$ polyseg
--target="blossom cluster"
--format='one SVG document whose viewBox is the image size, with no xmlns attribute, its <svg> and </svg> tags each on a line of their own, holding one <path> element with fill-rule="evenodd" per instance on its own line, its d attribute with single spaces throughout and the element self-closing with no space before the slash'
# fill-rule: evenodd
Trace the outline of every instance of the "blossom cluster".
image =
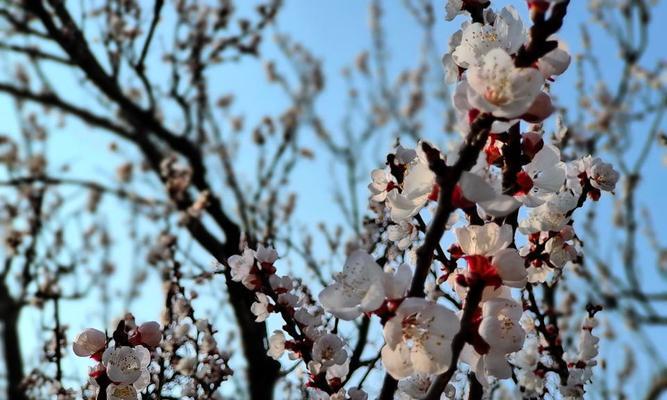
<svg viewBox="0 0 667 400">
<path fill-rule="evenodd" d="M 311 398 L 325 400 L 329 399 L 342 400 L 366 400 L 367 396 L 365 392 L 356 388 L 347 389 L 342 387 L 349 370 L 350 357 L 345 340 L 328 329 L 324 316 L 324 309 L 316 304 L 307 291 L 300 290 L 299 284 L 286 275 L 279 275 L 275 264 L 278 259 L 278 254 L 273 248 L 259 245 L 255 251 L 247 247 L 241 255 L 235 255 L 227 259 L 232 279 L 255 293 L 256 300 L 251 307 L 251 311 L 256 317 L 256 322 L 263 322 L 273 314 L 279 314 L 285 322 L 284 330 L 276 330 L 269 338 L 268 355 L 278 361 L 286 352 L 291 360 L 304 360 L 308 370 L 308 380 L 306 387 Z M 339 285 L 331 289 L 331 294 L 322 296 L 325 300 L 329 298 L 334 302 L 342 299 L 338 292 L 348 293 L 352 296 L 361 295 L 366 287 L 377 286 L 375 280 L 379 275 L 374 275 L 378 270 L 370 268 L 368 262 L 375 262 L 370 256 L 362 252 L 356 252 L 351 255 L 346 265 L 350 277 L 359 277 L 352 270 L 362 273 L 360 280 L 352 283 L 348 282 L 343 273 L 338 281 Z M 340 309 L 335 315 L 345 319 L 353 319 L 361 314 L 365 308 L 372 308 L 385 297 L 379 300 L 371 295 L 364 299 L 358 299 L 361 304 L 348 306 L 339 303 Z"/>
<path fill-rule="evenodd" d="M 378 227 L 384 227 L 386 244 L 401 256 L 381 267 L 371 254 L 358 250 L 349 255 L 341 273 L 318 296 L 325 311 L 342 320 L 354 320 L 363 314 L 379 316 L 386 342 L 380 355 L 387 374 L 399 381 L 398 390 L 410 398 L 424 398 L 436 376 L 456 369 L 459 362 L 473 372 L 483 388 L 495 380 L 509 379 L 520 368 L 522 384 L 542 396 L 546 389 L 544 378 L 552 372 L 560 376 L 560 392 L 567 397 L 582 397 L 597 355 L 597 338 L 592 335 L 593 315 L 583 324 L 579 354 L 570 360 L 563 349 L 557 326 L 547 322 L 544 313 L 534 301 L 532 286 L 557 282 L 568 263 L 576 263 L 581 256 L 572 216 L 589 198 L 596 202 L 603 192 L 613 192 L 620 175 L 611 165 L 591 156 L 564 161 L 557 143 L 547 143 L 543 122 L 555 111 L 549 91 L 550 84 L 568 69 L 571 57 L 555 39 L 533 44 L 519 13 L 512 5 L 495 12 L 484 2 L 450 0 L 447 4 L 448 19 L 469 11 L 474 22 L 465 22 L 451 38 L 449 51 L 443 58 L 447 83 L 456 83 L 453 101 L 459 117 L 458 127 L 466 140 L 453 154 L 444 154 L 429 143 L 419 142 L 414 150 L 399 146 L 387 158 L 386 167 L 372 171 L 369 187 L 371 204 Z M 456 240 L 444 254 L 437 243 L 435 254 L 423 254 L 429 234 L 425 219 L 449 208 L 445 229 L 453 229 Z M 424 297 L 414 282 L 427 276 L 411 267 L 411 258 L 419 266 L 422 259 L 439 263 L 441 272 Z M 461 159 L 481 132 L 486 132 L 478 155 L 465 167 Z M 528 4 L 535 21 L 558 2 L 533 1 Z M 452 310 L 439 300 L 446 291 L 459 298 Z M 521 322 L 526 318 L 538 318 L 536 330 L 528 335 Z M 539 349 L 550 349 L 536 356 L 536 342 Z M 448 386 L 439 389 L 450 392 L 456 388 Z M 479 127 L 488 120 L 488 130 Z"/>
<path fill-rule="evenodd" d="M 160 345 L 162 338 L 162 332 L 159 323 L 154 321 L 146 322 L 138 326 L 134 322 L 134 318 L 128 314 L 119 324 L 113 335 L 113 344 L 104 332 L 93 328 L 86 329 L 78 334 L 73 340 L 73 352 L 80 357 L 88 357 L 96 361 L 96 365 L 90 368 L 89 375 L 91 384 L 100 391 L 104 391 L 107 400 L 132 400 L 141 399 L 141 391 L 145 389 L 150 382 L 150 375 L 148 367 L 151 362 L 151 351 Z"/>
</svg>

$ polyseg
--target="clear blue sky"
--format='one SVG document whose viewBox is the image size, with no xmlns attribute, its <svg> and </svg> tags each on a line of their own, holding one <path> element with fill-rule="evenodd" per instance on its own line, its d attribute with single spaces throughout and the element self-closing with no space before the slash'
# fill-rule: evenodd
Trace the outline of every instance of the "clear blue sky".
<svg viewBox="0 0 667 400">
<path fill-rule="evenodd" d="M 325 92 L 318 101 L 317 107 L 334 133 L 339 126 L 347 98 L 339 72 L 342 67 L 350 65 L 360 50 L 369 48 L 368 2 L 349 0 L 288 0 L 278 22 L 279 31 L 297 39 L 322 60 L 327 79 Z M 257 121 L 263 114 L 279 112 L 285 104 L 285 97 L 276 87 L 265 84 L 262 64 L 249 59 L 228 67 L 210 82 L 220 93 L 233 92 L 236 96 L 235 111 L 244 111 L 247 121 Z M 84 176 L 92 171 L 106 182 L 113 183 L 113 168 L 123 159 L 98 150 L 110 142 L 109 136 L 84 129 L 79 124 L 54 136 L 49 151 L 57 162 L 69 162 L 77 167 L 71 172 L 75 176 Z M 293 180 L 293 187 L 303 199 L 295 220 L 306 222 L 313 221 L 338 222 L 341 214 L 333 204 L 333 181 L 329 172 L 330 162 L 311 135 L 304 144 L 315 149 L 321 156 L 301 166 Z M 391 60 L 390 75 L 414 63 L 419 53 L 420 31 L 398 1 L 386 1 L 384 23 Z M 660 206 L 667 196 L 665 168 L 660 162 L 666 150 L 655 147 L 646 166 L 647 176 L 641 187 L 642 204 L 652 208 L 658 229 L 661 223 L 667 222 L 667 211 Z M 117 259 L 126 261 L 113 284 L 118 288 L 127 287 L 130 267 L 141 260 L 134 260 L 131 246 L 124 242 L 122 227 L 130 217 L 125 204 L 113 202 L 106 210 L 113 210 L 107 218 L 112 227 L 117 228 Z M 111 321 L 103 321 L 98 298 L 94 296 L 83 304 L 73 305 L 63 304 L 63 315 L 70 328 L 68 334 L 70 338 L 80 329 L 89 326 L 112 329 Z M 157 276 L 151 276 L 143 297 L 134 303 L 131 310 L 139 320 L 158 319 L 162 304 L 161 291 Z M 579 26 L 587 21 L 586 1 L 574 0 L 561 37 L 575 54 L 580 48 Z M 25 312 L 21 324 L 24 352 L 31 356 L 27 365 L 32 366 L 39 362 L 34 350 L 38 339 L 34 336 L 43 319 L 38 313 Z M 618 55 L 608 41 L 600 37 L 598 28 L 593 28 L 597 54 L 602 57 L 601 63 L 611 76 L 618 76 Z M 574 108 L 575 69 L 571 68 L 554 86 L 560 103 Z M 460 17 L 449 24 L 442 19 L 442 1 L 435 1 L 439 19 L 436 38 L 441 51 L 445 50 L 449 36 L 464 19 Z M 76 80 L 56 68 L 49 72 L 59 84 L 74 92 L 72 98 L 84 105 L 87 94 L 77 90 Z M 665 55 L 657 38 L 665 37 L 667 30 L 660 24 L 653 29 L 647 60 L 664 59 Z M 601 237 L 602 254 L 613 249 L 618 236 L 611 225 L 605 225 L 601 231 L 609 235 L 609 240 Z M 387 140 L 383 149 L 365 161 L 369 171 L 381 163 L 384 151 L 389 149 L 391 141 Z M 654 276 L 644 274 L 642 278 L 647 287 L 657 290 L 664 284 Z M 281 59 L 269 39 L 263 46 L 265 58 Z M 0 109 L 3 115 L 11 115 L 11 104 L 6 97 L 0 96 Z M 111 318 L 118 316 L 123 312 L 123 304 L 110 304 L 108 311 Z M 610 356 L 607 362 L 614 363 L 619 346 L 612 344 L 604 349 Z M 89 363 L 69 357 L 66 362 L 81 371 Z M 524 1 L 494 1 L 494 7 L 512 3 L 523 10 Z M 658 343 L 667 340 L 665 329 L 652 331 Z M 6 117 L 4 130 L 16 132 L 15 120 Z M 239 160 L 240 171 L 252 169 L 255 163 Z M 611 202 L 608 198 L 601 206 L 600 212 L 609 215 Z M 662 3 L 655 12 L 667 18 L 667 7 Z M 654 262 L 643 250 L 640 264 Z M 217 310 L 217 304 L 204 303 L 202 307 L 210 311 Z M 437 125 L 435 114 L 431 114 L 425 125 Z M 219 289 L 211 287 L 201 289 L 202 294 Z M 232 316 L 228 312 L 218 317 L 221 321 Z M 622 332 L 619 321 L 611 321 Z M 442 141 L 438 136 L 432 134 L 431 139 Z M 246 178 L 250 180 L 254 174 L 248 173 Z"/>
</svg>

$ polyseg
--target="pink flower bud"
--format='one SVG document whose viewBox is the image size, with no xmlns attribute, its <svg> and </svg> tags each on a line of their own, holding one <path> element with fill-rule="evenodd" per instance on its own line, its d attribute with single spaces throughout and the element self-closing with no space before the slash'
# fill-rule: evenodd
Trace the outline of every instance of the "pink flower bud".
<svg viewBox="0 0 667 400">
<path fill-rule="evenodd" d="M 533 123 L 537 123 L 541 122 L 547 118 L 553 113 L 554 109 L 551 100 L 550 96 L 544 92 L 540 92 L 535 99 L 531 106 L 521 118 L 528 122 Z"/>
<path fill-rule="evenodd" d="M 141 336 L 141 342 L 146 345 L 150 347 L 157 347 L 160 343 L 162 338 L 162 334 L 161 329 L 159 323 L 152 321 L 141 324 L 138 330 Z"/>
<path fill-rule="evenodd" d="M 556 48 L 547 54 L 538 61 L 538 68 L 543 74 L 546 79 L 548 79 L 554 76 L 560 75 L 566 71 L 569 66 L 571 61 L 571 57 L 567 51 L 560 48 Z"/>
<path fill-rule="evenodd" d="M 570 225 L 566 225 L 565 227 L 561 229 L 560 234 L 563 240 L 566 241 L 572 240 L 574 237 L 574 230 L 572 226 Z"/>
<path fill-rule="evenodd" d="M 104 349 L 106 345 L 106 335 L 102 332 L 93 328 L 88 328 L 80 333 L 74 338 L 73 345 L 73 350 L 76 355 L 82 357 L 89 357 Z"/>
</svg>

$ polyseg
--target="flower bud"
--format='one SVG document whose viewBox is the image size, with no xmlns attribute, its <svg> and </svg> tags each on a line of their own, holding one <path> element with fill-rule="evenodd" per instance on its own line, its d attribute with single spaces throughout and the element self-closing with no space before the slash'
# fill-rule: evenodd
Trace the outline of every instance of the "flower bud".
<svg viewBox="0 0 667 400">
<path fill-rule="evenodd" d="M 104 349 L 106 345 L 106 335 L 102 332 L 93 328 L 88 328 L 77 335 L 73 342 L 73 350 L 76 355 L 82 357 L 89 357 Z"/>
<path fill-rule="evenodd" d="M 138 329 L 141 338 L 141 342 L 146 345 L 150 347 L 156 347 L 160 344 L 162 336 L 161 329 L 159 323 L 153 321 L 142 323 Z"/>
<path fill-rule="evenodd" d="M 551 100 L 550 96 L 544 92 L 540 92 L 537 96 L 532 104 L 526 112 L 521 118 L 527 122 L 536 123 L 542 122 L 552 114 L 554 110 Z"/>
</svg>

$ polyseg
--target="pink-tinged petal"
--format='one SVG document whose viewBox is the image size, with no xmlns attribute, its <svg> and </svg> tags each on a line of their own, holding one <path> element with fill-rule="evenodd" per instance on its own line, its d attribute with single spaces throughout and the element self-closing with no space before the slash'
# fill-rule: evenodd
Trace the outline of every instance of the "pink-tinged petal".
<svg viewBox="0 0 667 400">
<path fill-rule="evenodd" d="M 474 225 L 463 228 L 457 228 L 455 231 L 459 244 L 466 255 L 476 255 L 491 256 L 502 249 L 506 248 L 512 241 L 513 235 L 511 226 L 507 225 L 499 226 L 494 223 L 489 223 L 481 226 Z"/>
<path fill-rule="evenodd" d="M 412 362 L 410 358 L 410 351 L 405 344 L 401 343 L 392 350 L 389 346 L 385 346 L 382 348 L 381 355 L 383 365 L 387 372 L 395 379 L 399 380 L 412 375 L 414 371 L 412 366 Z"/>
<path fill-rule="evenodd" d="M 560 75 L 566 71 L 569 66 L 572 58 L 568 52 L 560 48 L 556 48 L 541 58 L 538 62 L 538 67 L 545 78 L 549 78 Z"/>
<path fill-rule="evenodd" d="M 395 317 L 387 321 L 383 329 L 383 333 L 386 343 L 391 349 L 395 349 L 398 344 L 402 342 L 402 317 Z"/>
<path fill-rule="evenodd" d="M 510 364 L 508 363 L 504 354 L 499 352 L 490 352 L 484 356 L 484 367 L 488 375 L 495 377 L 499 379 L 507 379 L 511 378 L 512 374 L 512 370 Z"/>
<path fill-rule="evenodd" d="M 416 372 L 427 374 L 438 374 L 444 372 L 450 365 L 452 356 L 451 349 L 451 340 L 448 340 L 436 334 L 431 334 L 429 340 L 423 340 L 413 346 L 410 355 L 413 367 Z"/>
<path fill-rule="evenodd" d="M 476 203 L 492 200 L 497 196 L 496 192 L 486 180 L 480 176 L 469 172 L 464 172 L 459 181 L 460 188 L 465 198 Z"/>
<path fill-rule="evenodd" d="M 146 345 L 150 347 L 156 347 L 160 344 L 162 337 L 162 333 L 161 329 L 160 324 L 155 321 L 151 321 L 143 323 L 139 326 L 138 330 L 141 335 L 141 342 Z"/>
<path fill-rule="evenodd" d="M 506 299 L 492 299 L 485 302 L 482 307 L 483 318 L 479 328 L 479 334 L 489 345 L 492 351 L 498 351 L 505 354 L 518 351 L 522 348 L 525 338 L 525 332 L 519 322 L 522 312 L 522 308 L 520 304 L 512 300 Z"/>
<path fill-rule="evenodd" d="M 524 264 L 524 260 L 518 253 L 516 249 L 505 248 L 496 253 L 493 258 L 492 263 L 496 268 L 500 277 L 507 286 L 520 288 L 524 287 L 527 279 L 527 272 Z"/>
<path fill-rule="evenodd" d="M 345 286 L 339 283 L 334 283 L 321 291 L 319 295 L 319 300 L 325 310 L 326 310 L 338 318 L 345 320 L 352 320 L 360 316 L 362 313 L 359 307 L 361 299 L 348 291 Z"/>
<path fill-rule="evenodd" d="M 360 309 L 364 312 L 372 312 L 380 308 L 385 300 L 384 281 L 383 276 L 377 280 L 370 286 L 362 300 L 360 305 Z"/>
<path fill-rule="evenodd" d="M 82 357 L 88 357 L 104 349 L 106 345 L 106 334 L 94 328 L 88 328 L 80 333 L 74 338 L 73 345 L 73 350 L 76 355 Z"/>
<path fill-rule="evenodd" d="M 398 268 L 395 273 L 386 273 L 385 278 L 385 291 L 387 299 L 398 299 L 403 297 L 407 291 L 411 283 L 412 275 L 412 269 L 406 264 L 401 264 Z"/>
<path fill-rule="evenodd" d="M 555 110 L 552 103 L 551 98 L 548 94 L 544 92 L 540 92 L 535 99 L 529 108 L 521 117 L 524 120 L 531 123 L 539 123 L 543 121 L 549 117 Z"/>
<path fill-rule="evenodd" d="M 477 203 L 479 206 L 486 215 L 496 218 L 504 217 L 510 214 L 516 210 L 521 206 L 521 202 L 517 200 L 512 196 L 501 194 L 495 198 L 491 200 Z"/>
</svg>

